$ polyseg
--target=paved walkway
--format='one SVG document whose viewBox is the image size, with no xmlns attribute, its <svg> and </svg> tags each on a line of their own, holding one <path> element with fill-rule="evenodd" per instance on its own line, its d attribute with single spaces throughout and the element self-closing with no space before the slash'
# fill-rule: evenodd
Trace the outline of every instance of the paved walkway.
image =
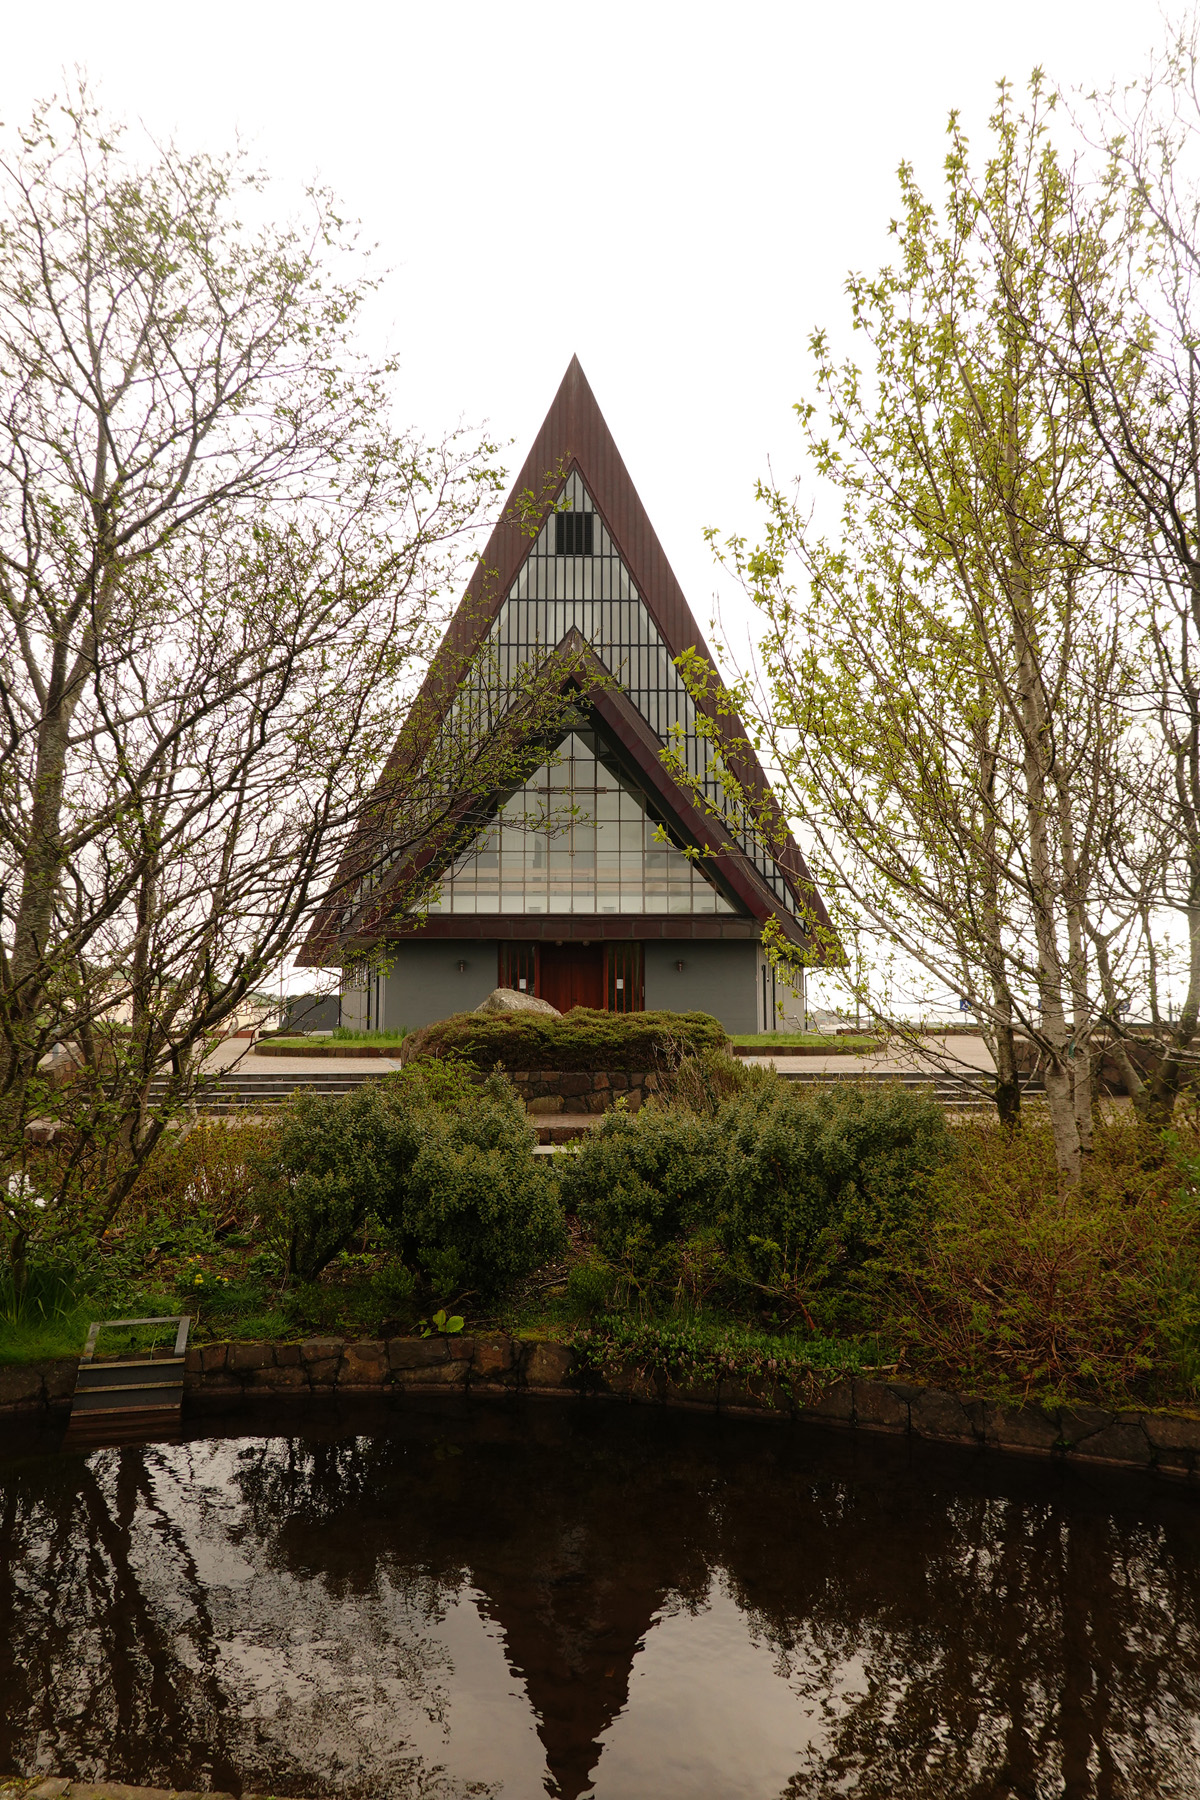
<svg viewBox="0 0 1200 1800">
<path fill-rule="evenodd" d="M 831 1051 L 827 1054 L 789 1054 L 785 1049 L 744 1056 L 741 1060 L 772 1063 L 781 1073 L 824 1073 L 852 1075 L 858 1073 L 897 1074 L 919 1072 L 958 1074 L 995 1074 L 994 1063 L 982 1037 L 932 1035 L 923 1040 L 923 1049 L 890 1048 L 865 1056 Z"/>
<path fill-rule="evenodd" d="M 401 1067 L 399 1056 L 359 1057 L 330 1055 L 286 1056 L 255 1054 L 252 1039 L 227 1039 L 220 1043 L 205 1060 L 203 1067 L 207 1073 L 233 1072 L 256 1076 L 267 1075 L 364 1074 L 382 1074 Z"/>
<path fill-rule="evenodd" d="M 889 1049 L 866 1056 L 832 1051 L 827 1054 L 790 1054 L 785 1050 L 766 1051 L 742 1058 L 747 1061 L 772 1063 L 781 1073 L 893 1073 L 916 1072 L 994 1075 L 994 1064 L 982 1038 L 971 1036 L 929 1036 L 923 1050 Z M 384 1073 L 401 1066 L 399 1055 L 374 1058 L 326 1055 L 284 1057 L 256 1054 L 251 1040 L 227 1039 L 217 1046 L 203 1064 L 207 1072 L 235 1071 L 247 1075 L 314 1075 L 322 1073 Z"/>
</svg>

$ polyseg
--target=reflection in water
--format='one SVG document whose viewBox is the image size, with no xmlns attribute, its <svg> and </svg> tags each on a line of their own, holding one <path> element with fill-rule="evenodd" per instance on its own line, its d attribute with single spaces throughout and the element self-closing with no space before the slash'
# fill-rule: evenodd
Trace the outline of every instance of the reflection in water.
<svg viewBox="0 0 1200 1800">
<path fill-rule="evenodd" d="M 0 1766 L 147 1783 L 396 1800 L 475 1796 L 786 1800 L 1144 1799 L 1200 1792 L 1200 1559 L 1194 1498 L 1143 1483 L 740 1422 L 621 1409 L 457 1407 L 308 1422 L 301 1436 L 231 1438 L 0 1461 Z"/>
</svg>

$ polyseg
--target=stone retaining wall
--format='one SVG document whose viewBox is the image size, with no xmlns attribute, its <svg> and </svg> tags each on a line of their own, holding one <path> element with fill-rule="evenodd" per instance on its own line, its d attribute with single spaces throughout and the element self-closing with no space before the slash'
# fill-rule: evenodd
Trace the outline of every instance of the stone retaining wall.
<svg viewBox="0 0 1200 1800">
<path fill-rule="evenodd" d="M 1009 1407 L 919 1385 L 854 1377 L 821 1384 L 812 1378 L 729 1380 L 684 1387 L 630 1365 L 598 1378 L 581 1368 L 570 1344 L 498 1334 L 369 1342 L 317 1337 L 298 1343 L 218 1343 L 189 1350 L 184 1395 L 188 1413 L 240 1409 L 268 1397 L 377 1396 L 462 1390 L 477 1395 L 513 1393 L 567 1397 L 586 1392 L 609 1398 L 912 1435 L 917 1438 L 1141 1468 L 1192 1479 L 1200 1478 L 1200 1414 L 1116 1412 L 1096 1407 Z M 76 1360 L 0 1368 L 0 1413 L 26 1415 L 65 1411 L 74 1391 Z"/>
<path fill-rule="evenodd" d="M 659 1089 L 661 1078 L 656 1071 L 622 1071 L 506 1070 L 529 1114 L 546 1117 L 557 1113 L 601 1113 L 610 1109 L 618 1098 L 623 1098 L 629 1110 L 636 1113 L 648 1096 Z M 487 1078 L 480 1073 L 479 1081 Z"/>
</svg>

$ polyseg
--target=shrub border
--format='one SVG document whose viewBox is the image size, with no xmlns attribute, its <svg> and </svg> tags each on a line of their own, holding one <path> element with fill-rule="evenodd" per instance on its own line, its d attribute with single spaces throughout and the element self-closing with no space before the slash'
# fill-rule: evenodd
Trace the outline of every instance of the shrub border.
<svg viewBox="0 0 1200 1800">
<path fill-rule="evenodd" d="M 1189 1481 L 1200 1480 L 1200 1413 L 1107 1410 L 1082 1404 L 1057 1407 L 1009 1406 L 919 1384 L 805 1372 L 680 1382 L 631 1358 L 598 1367 L 586 1344 L 498 1333 L 453 1338 L 366 1340 L 311 1338 L 301 1343 L 225 1342 L 194 1347 L 188 1351 L 184 1402 L 188 1413 L 213 1413 L 250 1406 L 268 1397 L 374 1396 L 457 1390 L 478 1395 L 587 1396 L 889 1433 L 991 1450 L 1055 1456 L 1075 1462 L 1144 1469 Z M 66 1412 L 74 1392 L 77 1358 L 0 1367 L 0 1416 L 25 1417 Z"/>
</svg>

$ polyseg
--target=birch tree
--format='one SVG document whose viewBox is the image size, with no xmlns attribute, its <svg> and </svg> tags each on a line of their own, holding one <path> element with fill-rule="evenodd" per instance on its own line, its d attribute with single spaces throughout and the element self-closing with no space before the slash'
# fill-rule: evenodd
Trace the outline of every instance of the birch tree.
<svg viewBox="0 0 1200 1800">
<path fill-rule="evenodd" d="M 1122 385 L 1139 347 L 1115 348 L 1124 324 L 1114 290 L 1112 237 L 1084 232 L 1072 218 L 1072 185 L 1048 134 L 1053 104 L 1035 75 L 1025 113 L 1002 86 L 986 163 L 976 176 L 961 125 L 951 119 L 943 206 L 935 207 L 903 165 L 895 265 L 847 282 L 853 327 L 867 343 L 866 368 L 835 358 L 823 333 L 813 339 L 816 397 L 797 408 L 813 473 L 841 502 L 835 531 L 813 525 L 811 490 L 762 485 L 766 534 L 756 551 L 736 540 L 727 547 L 765 621 L 762 689 L 736 698 L 775 770 L 788 812 L 815 837 L 819 880 L 882 943 L 964 995 L 983 1022 L 997 1065 L 996 1102 L 1009 1121 L 1018 1111 L 1017 1034 L 1032 1040 L 1041 1056 L 1060 1170 L 1074 1180 L 1090 1150 L 1094 1039 L 1106 1016 L 1099 965 L 1112 992 L 1128 992 L 1137 955 L 1141 874 L 1127 894 L 1110 877 L 1115 846 L 1131 867 L 1153 859 L 1139 822 L 1163 770 L 1135 729 L 1145 650 L 1143 623 L 1122 582 L 1118 546 L 1129 523 L 1080 389 L 1041 348 L 1071 303 L 1056 277 L 1058 237 L 1074 231 L 1073 256 Z"/>
<path fill-rule="evenodd" d="M 1100 98 L 1080 122 L 1105 161 L 1096 179 L 1075 189 L 1072 227 L 1055 246 L 1054 268 L 1062 292 L 1056 318 L 1025 318 L 1026 330 L 1080 396 L 1136 528 L 1121 549 L 1128 580 L 1137 583 L 1150 653 L 1137 704 L 1142 731 L 1156 742 L 1167 773 L 1143 826 L 1158 850 L 1151 881 L 1143 883 L 1144 865 L 1123 875 L 1129 892 L 1144 886 L 1141 911 L 1149 1032 L 1114 1021 L 1115 1049 L 1139 1113 L 1155 1126 L 1168 1123 L 1181 1088 L 1200 1068 L 1200 285 L 1200 91 L 1197 28 L 1194 23 L 1175 32 L 1143 80 Z M 1107 295 L 1095 292 L 1080 244 L 1101 234 L 1121 248 L 1123 338 L 1114 335 Z M 1186 991 L 1173 1017 L 1162 981 L 1171 937 L 1182 941 Z M 1138 345 L 1136 379 L 1131 380 L 1130 343 Z"/>
<path fill-rule="evenodd" d="M 261 205 L 262 180 L 241 161 L 150 145 L 136 157 L 84 90 L 40 110 L 0 157 L 0 1160 L 8 1181 L 3 1223 L 15 1259 L 47 1201 L 82 1204 L 95 1230 L 111 1217 L 192 1081 L 209 1036 L 297 943 L 330 879 L 395 733 L 397 706 L 434 642 L 468 531 L 499 488 L 490 444 L 459 435 L 434 444 L 391 424 L 392 365 L 366 363 L 355 350 L 356 319 L 372 284 L 328 195 L 313 193 L 302 221 L 247 228 L 239 211 Z M 83 1047 L 84 1067 L 70 1090 L 52 1096 L 38 1067 L 47 1049 L 69 1037 Z M 32 1168 L 25 1124 L 40 1112 L 67 1126 L 52 1164 Z M 398 800 L 389 807 L 391 839 L 419 836 L 430 820 Z M 162 1104 L 146 1103 L 156 1073 L 168 1082 Z"/>
</svg>

